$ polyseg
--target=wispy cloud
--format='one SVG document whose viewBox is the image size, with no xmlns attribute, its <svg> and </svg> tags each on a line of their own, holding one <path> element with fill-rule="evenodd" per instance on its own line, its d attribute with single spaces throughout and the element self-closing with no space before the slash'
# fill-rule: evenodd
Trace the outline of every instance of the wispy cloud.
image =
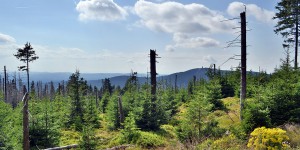
<svg viewBox="0 0 300 150">
<path fill-rule="evenodd" d="M 12 43 L 16 41 L 15 38 L 14 38 L 11 36 L 4 34 L 0 33 L 0 44 L 3 43 Z"/>
<path fill-rule="evenodd" d="M 191 48 L 208 47 L 216 47 L 220 45 L 220 42 L 214 39 L 206 37 L 190 37 L 189 35 L 181 33 L 175 33 L 173 37 L 173 41 L 176 43 L 172 45 L 167 45 L 165 49 L 168 51 L 175 51 L 175 49 L 180 48 Z"/>
</svg>

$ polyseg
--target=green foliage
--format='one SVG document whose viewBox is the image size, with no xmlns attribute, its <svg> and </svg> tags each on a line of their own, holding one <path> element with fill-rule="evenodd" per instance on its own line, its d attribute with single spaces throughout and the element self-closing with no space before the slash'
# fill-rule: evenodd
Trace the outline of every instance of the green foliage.
<svg viewBox="0 0 300 150">
<path fill-rule="evenodd" d="M 94 98 L 90 96 L 86 98 L 85 101 L 86 102 L 84 112 L 84 124 L 87 126 L 91 126 L 93 128 L 99 128 L 100 126 L 100 119 L 98 115 L 99 114 L 97 109 L 96 106 L 96 101 L 93 99 Z"/>
<path fill-rule="evenodd" d="M 21 114 L 17 112 L 20 111 L 21 111 L 21 106 L 18 106 L 14 111 L 10 105 L 5 103 L 2 101 L 0 101 L 0 149 L 14 149 L 18 150 L 22 149 L 22 119 Z"/>
<path fill-rule="evenodd" d="M 132 112 L 135 117 L 136 120 L 140 120 L 142 117 L 143 108 L 143 104 L 144 102 L 142 98 L 140 98 L 143 94 L 147 94 L 145 93 L 139 93 L 139 89 L 133 88 L 131 88 L 123 94 L 121 98 L 122 100 L 124 116 L 128 116 L 129 112 Z"/>
<path fill-rule="evenodd" d="M 218 137 L 222 136 L 225 132 L 226 130 L 222 128 L 221 128 L 217 125 L 219 124 L 214 118 L 210 117 L 206 118 L 209 119 L 204 123 L 203 128 L 202 135 L 205 137 Z"/>
<path fill-rule="evenodd" d="M 29 108 L 32 112 L 31 120 L 29 128 L 30 139 L 30 143 L 31 149 L 40 148 L 47 148 L 51 147 L 58 146 L 60 135 L 59 130 L 59 126 L 55 119 L 56 117 L 56 113 L 54 113 L 52 101 L 48 100 L 43 100 L 42 102 L 36 103 L 35 101 L 29 102 L 35 104 L 29 104 Z"/>
<path fill-rule="evenodd" d="M 190 140 L 196 140 L 196 141 L 200 140 L 201 137 L 202 139 L 203 134 L 202 134 L 204 123 L 205 118 L 208 114 L 212 107 L 212 103 L 211 105 L 207 100 L 205 100 L 203 93 L 198 92 L 197 96 L 196 94 L 193 100 L 192 99 L 188 105 L 188 108 L 184 118 L 180 124 L 180 125 L 177 130 L 177 133 L 178 137 L 181 141 Z"/>
<path fill-rule="evenodd" d="M 125 143 L 136 143 L 140 135 L 140 134 L 136 125 L 135 119 L 133 113 L 129 113 L 128 117 L 126 117 L 124 124 L 124 129 L 121 130 L 122 137 L 121 138 L 124 144 Z"/>
<path fill-rule="evenodd" d="M 109 101 L 110 94 L 106 92 L 105 92 L 101 99 L 100 104 L 101 111 L 102 113 L 106 113 L 107 106 Z"/>
<path fill-rule="evenodd" d="M 164 110 L 165 106 L 163 102 L 161 97 L 152 96 L 149 91 L 149 86 L 146 85 L 139 94 L 139 100 L 143 102 L 142 104 L 143 110 L 142 110 L 140 118 L 137 118 L 137 126 L 142 129 L 147 130 L 158 130 L 160 126 L 161 125 L 167 122 L 167 115 L 165 111 Z"/>
<path fill-rule="evenodd" d="M 66 128 L 68 126 L 66 126 L 69 120 L 69 118 L 71 111 L 71 101 L 70 97 L 63 97 L 62 95 L 58 94 L 54 97 L 56 98 L 51 102 L 53 106 L 52 108 L 53 110 L 53 114 L 55 117 L 54 119 L 57 125 L 62 128 Z"/>
<path fill-rule="evenodd" d="M 238 150 L 245 149 L 243 145 L 244 145 L 243 141 L 234 136 L 235 135 L 229 134 L 231 135 L 226 135 L 221 138 L 214 141 L 213 142 L 211 146 L 212 149 L 218 149 L 222 150 L 220 149 L 233 150 Z"/>
<path fill-rule="evenodd" d="M 83 126 L 82 137 L 79 143 L 79 147 L 82 149 L 89 150 L 96 150 L 97 143 L 96 140 L 95 133 L 93 127 L 87 126 L 85 126 L 84 128 Z"/>
<path fill-rule="evenodd" d="M 67 86 L 68 92 L 68 93 L 71 99 L 71 111 L 68 122 L 67 123 L 67 127 L 69 127 L 74 126 L 76 130 L 80 131 L 81 129 L 82 131 L 82 127 L 84 120 L 84 109 L 83 111 L 84 107 L 83 96 L 86 95 L 88 85 L 87 87 L 87 85 L 86 80 L 85 82 L 83 78 L 80 78 L 80 74 L 78 70 L 69 77 L 69 79 Z"/>
<path fill-rule="evenodd" d="M 206 84 L 205 88 L 203 93 L 206 100 L 212 104 L 213 104 L 212 109 L 212 110 L 223 109 L 224 109 L 224 106 L 221 100 L 222 96 L 221 94 L 222 90 L 221 92 L 221 87 L 220 83 L 218 79 L 212 79 L 214 80 L 210 80 L 208 84 Z"/>
<path fill-rule="evenodd" d="M 125 118 L 124 129 L 121 130 L 121 136 L 120 143 L 125 143 L 136 144 L 143 147 L 148 148 L 153 147 L 151 148 L 156 147 L 164 145 L 164 141 L 162 137 L 154 133 L 148 132 L 139 131 L 135 123 L 135 121 L 133 113 L 129 113 L 129 116 Z"/>
<path fill-rule="evenodd" d="M 108 123 L 108 129 L 111 130 L 115 130 L 121 126 L 120 122 L 119 113 L 118 100 L 118 96 L 116 93 L 112 95 L 109 100 L 107 107 L 106 115 Z"/>
<path fill-rule="evenodd" d="M 263 102 L 258 100 L 250 101 L 248 100 L 245 106 L 245 108 L 243 112 L 243 118 L 244 116 L 242 123 L 243 128 L 246 133 L 249 133 L 255 129 L 255 128 L 263 126 L 270 127 L 271 125 L 270 112 L 268 108 L 264 108 L 264 105 L 261 103 Z"/>
<path fill-rule="evenodd" d="M 251 136 L 248 142 L 247 146 L 251 148 L 253 148 L 257 150 L 265 149 L 272 150 L 282 149 L 286 149 L 290 146 L 287 143 L 289 139 L 285 131 L 279 128 L 271 128 L 259 127 L 261 128 L 257 128 L 249 135 Z"/>
<path fill-rule="evenodd" d="M 238 67 L 237 66 L 236 70 L 232 70 L 229 72 L 227 72 L 222 76 L 221 77 L 222 93 L 224 97 L 229 96 L 234 96 L 239 97 L 240 91 L 240 74 L 240 68 Z M 227 88 L 227 90 L 229 91 L 225 92 Z M 232 92 L 233 92 L 235 93 L 233 94 Z M 230 90 L 234 90 L 232 91 Z"/>
<path fill-rule="evenodd" d="M 81 137 L 80 132 L 72 130 L 62 130 L 61 132 L 61 136 L 59 141 L 60 141 L 59 145 L 61 146 L 72 145 L 70 144 L 75 144 L 79 143 Z"/>
<path fill-rule="evenodd" d="M 278 34 L 280 33 L 285 40 L 284 41 L 283 47 L 289 49 L 292 45 L 296 48 L 298 47 L 298 40 L 299 35 L 297 35 L 299 31 L 298 27 L 300 22 L 299 17 L 300 13 L 299 12 L 300 5 L 299 7 L 300 2 L 297 0 L 283 0 L 279 2 L 278 2 L 276 7 L 275 7 L 278 11 L 273 19 L 277 19 L 278 21 L 275 27 L 274 33 Z M 296 58 L 295 61 L 295 69 L 297 69 L 297 60 Z M 295 59 L 298 55 L 296 49 L 295 51 Z"/>
<path fill-rule="evenodd" d="M 138 140 L 137 139 L 136 144 L 145 148 L 153 148 L 157 147 L 162 146 L 165 144 L 164 141 L 164 139 L 160 136 L 156 134 L 149 132 L 147 132 L 139 131 L 139 135 L 140 133 Z"/>
<path fill-rule="evenodd" d="M 104 93 L 108 93 L 110 96 L 112 94 L 114 87 L 112 86 L 109 78 L 104 78 L 106 79 L 102 80 L 102 92 Z"/>
<path fill-rule="evenodd" d="M 163 136 L 165 137 L 172 138 L 176 138 L 177 137 L 176 132 L 176 128 L 174 126 L 170 125 L 163 125 L 159 128 L 163 131 Z"/>
<path fill-rule="evenodd" d="M 296 122 L 300 120 L 298 113 L 298 109 L 300 108 L 300 103 L 299 99 L 300 97 L 300 93 L 298 92 L 300 88 L 299 79 L 300 79 L 298 75 L 299 71 L 288 70 L 284 71 L 283 68 L 276 71 L 273 76 L 272 81 L 269 86 L 270 91 L 267 96 L 268 106 L 270 109 L 270 116 L 272 124 L 277 125 L 281 125 L 287 122 L 292 121 Z"/>
<path fill-rule="evenodd" d="M 31 62 L 37 60 L 39 58 L 35 53 L 35 52 L 32 47 L 30 43 L 27 42 L 24 46 L 24 48 L 18 48 L 17 50 L 17 54 L 14 54 L 14 56 L 22 62 L 23 62 L 27 64 L 24 66 L 18 66 L 19 70 L 24 71 L 28 72 L 27 73 L 27 88 L 28 88 L 27 90 L 29 91 L 29 83 L 30 85 L 29 76 L 29 62 Z"/>
</svg>

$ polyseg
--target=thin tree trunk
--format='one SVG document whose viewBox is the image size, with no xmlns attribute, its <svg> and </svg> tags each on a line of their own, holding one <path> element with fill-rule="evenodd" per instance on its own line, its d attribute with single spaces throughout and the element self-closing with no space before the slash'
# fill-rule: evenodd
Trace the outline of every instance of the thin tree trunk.
<svg viewBox="0 0 300 150">
<path fill-rule="evenodd" d="M 119 97 L 118 100 L 119 112 L 120 122 L 121 126 L 123 124 L 125 119 L 123 118 L 125 118 L 124 115 L 122 103 L 121 97 Z"/>
<path fill-rule="evenodd" d="M 294 66 L 296 70 L 298 67 L 297 59 L 298 55 L 298 33 L 299 35 L 298 31 L 299 33 L 298 29 L 299 31 L 298 26 L 299 26 L 298 17 L 298 9 L 297 7 L 296 10 L 296 26 L 295 41 L 295 59 L 294 62 L 295 62 Z M 298 8 L 298 3 L 297 2 L 297 6 Z"/>
<path fill-rule="evenodd" d="M 28 92 L 25 93 L 26 90 L 24 90 L 24 94 L 25 92 L 23 99 L 22 99 L 24 107 L 23 110 L 23 150 L 29 150 L 30 145 L 29 142 L 29 128 L 28 123 L 29 125 L 28 114 L 28 104 L 29 96 Z"/>
</svg>

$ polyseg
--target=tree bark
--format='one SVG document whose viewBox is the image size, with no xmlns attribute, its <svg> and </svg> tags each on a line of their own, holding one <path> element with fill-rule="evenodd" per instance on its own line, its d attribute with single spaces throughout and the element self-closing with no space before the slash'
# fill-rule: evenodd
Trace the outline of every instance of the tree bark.
<svg viewBox="0 0 300 150">
<path fill-rule="evenodd" d="M 296 26 L 295 41 L 295 57 L 294 64 L 295 62 L 294 67 L 296 70 L 298 67 L 298 62 L 297 64 L 298 60 L 297 62 L 298 52 L 298 38 L 299 30 L 298 32 L 299 29 L 298 28 L 299 24 L 298 19 L 299 15 L 298 14 L 298 2 L 297 0 L 296 9 Z"/>
<path fill-rule="evenodd" d="M 27 91 L 24 95 L 22 100 L 23 102 L 24 107 L 23 108 L 23 150 L 29 150 L 30 146 L 29 141 L 29 126 L 28 111 L 28 105 L 29 95 Z"/>
</svg>

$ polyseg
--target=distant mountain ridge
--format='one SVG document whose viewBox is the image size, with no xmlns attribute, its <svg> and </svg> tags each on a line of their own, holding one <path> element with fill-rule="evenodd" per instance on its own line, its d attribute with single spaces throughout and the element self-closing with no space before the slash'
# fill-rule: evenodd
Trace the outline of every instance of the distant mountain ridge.
<svg viewBox="0 0 300 150">
<path fill-rule="evenodd" d="M 72 74 L 73 73 L 67 72 L 31 72 L 30 75 L 31 80 L 36 81 L 50 82 L 51 81 L 55 82 L 62 81 L 67 81 Z M 86 80 L 96 80 L 100 79 L 109 78 L 122 75 L 126 75 L 123 73 L 80 73 L 80 76 L 84 78 Z"/>
<path fill-rule="evenodd" d="M 177 74 L 177 85 L 180 87 L 185 87 L 187 86 L 189 81 L 193 79 L 194 76 L 198 79 L 202 78 L 207 79 L 206 73 L 209 68 L 197 68 L 193 69 L 168 75 L 157 76 L 157 82 L 159 83 L 163 81 L 173 86 L 175 85 L 175 80 Z M 111 84 L 117 86 L 124 87 L 126 82 L 130 77 L 130 73 L 81 73 L 81 77 L 83 77 L 90 85 L 100 87 L 102 86 L 102 79 L 109 78 L 110 78 Z M 40 81 L 44 83 L 48 83 L 52 81 L 53 81 L 55 86 L 57 86 L 59 82 L 65 81 L 66 82 L 69 78 L 72 73 L 68 72 L 30 72 L 30 80 L 35 82 Z M 138 80 L 140 84 L 147 83 L 147 79 L 150 84 L 150 75 L 148 80 L 145 74 L 138 74 Z M 26 80 L 26 76 L 25 72 L 20 72 L 20 76 L 24 83 Z M 17 76 L 18 78 L 18 73 Z"/>
<path fill-rule="evenodd" d="M 157 79 L 157 81 L 158 83 L 163 81 L 173 86 L 175 85 L 175 80 L 177 74 L 177 86 L 180 87 L 187 87 L 189 81 L 196 77 L 196 79 L 201 79 L 199 78 L 207 79 L 206 73 L 209 68 L 195 68 L 197 69 L 186 70 L 188 71 L 174 73 L 169 75 L 158 76 Z M 123 87 L 124 87 L 126 82 L 130 77 L 130 75 L 121 75 L 119 76 L 111 77 L 110 80 L 112 85 Z M 143 76 L 139 76 L 139 73 L 137 78 L 140 84 L 143 84 L 147 82 L 151 83 L 150 82 L 150 76 L 148 80 L 147 77 Z M 97 79 L 99 80 L 88 80 L 88 83 L 94 86 L 100 87 L 102 83 L 101 84 L 101 79 Z"/>
</svg>

